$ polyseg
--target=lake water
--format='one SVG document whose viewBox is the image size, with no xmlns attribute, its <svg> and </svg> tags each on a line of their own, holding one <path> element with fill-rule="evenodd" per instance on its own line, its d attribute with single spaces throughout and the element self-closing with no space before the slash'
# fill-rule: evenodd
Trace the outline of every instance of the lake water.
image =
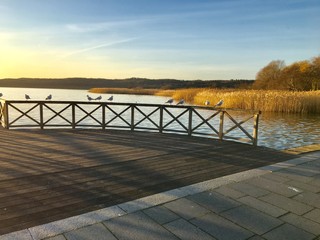
<svg viewBox="0 0 320 240">
<path fill-rule="evenodd" d="M 320 115 L 309 115 L 287 114 L 266 113 L 262 113 L 259 123 L 258 145 L 278 149 L 285 149 L 307 145 L 318 143 L 320 143 Z M 52 100 L 63 101 L 87 101 L 86 95 L 89 95 L 94 98 L 102 95 L 102 100 L 106 101 L 112 94 L 96 94 L 89 93 L 85 90 L 44 89 L 36 89 L 6 88 L 0 88 L 0 92 L 3 93 L 3 99 L 14 100 L 25 100 L 25 94 L 29 94 L 32 100 L 43 100 L 50 94 L 54 95 Z M 138 95 L 114 94 L 114 102 L 133 103 L 146 103 L 163 104 L 168 98 L 166 97 Z M 243 113 L 239 112 L 232 112 L 232 116 L 237 115 L 238 118 L 243 119 Z M 253 132 L 251 124 L 247 129 L 249 133 Z"/>
</svg>

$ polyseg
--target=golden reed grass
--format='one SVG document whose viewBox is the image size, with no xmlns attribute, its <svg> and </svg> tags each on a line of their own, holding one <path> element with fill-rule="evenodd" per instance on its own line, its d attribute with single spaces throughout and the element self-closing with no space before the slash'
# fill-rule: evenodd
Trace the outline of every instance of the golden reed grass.
<svg viewBox="0 0 320 240">
<path fill-rule="evenodd" d="M 151 89 L 133 88 L 91 88 L 90 90 L 89 88 L 89 92 L 94 93 L 100 93 L 119 94 L 126 94 L 143 95 L 154 95 L 160 90 L 156 89 Z"/>
<path fill-rule="evenodd" d="M 183 99 L 190 103 L 198 105 L 203 105 L 206 100 L 210 101 L 211 105 L 213 105 L 223 98 L 224 102 L 223 107 L 228 108 L 232 108 L 248 110 L 259 110 L 269 112 L 298 113 L 320 113 L 320 91 L 311 91 L 297 92 L 287 91 L 265 90 L 254 90 L 220 89 L 206 89 L 203 88 L 199 89 L 187 89 L 175 90 L 172 96 L 175 100 Z M 160 90 L 156 95 L 162 95 Z"/>
</svg>

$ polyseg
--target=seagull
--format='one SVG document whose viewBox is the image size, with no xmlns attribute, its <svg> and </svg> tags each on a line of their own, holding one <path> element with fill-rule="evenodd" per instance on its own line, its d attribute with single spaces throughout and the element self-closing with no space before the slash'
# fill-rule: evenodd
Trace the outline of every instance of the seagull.
<svg viewBox="0 0 320 240">
<path fill-rule="evenodd" d="M 113 96 L 114 95 L 110 96 L 107 100 L 109 101 L 113 101 Z"/>
<path fill-rule="evenodd" d="M 0 92 L 0 99 L 3 95 L 2 92 L 1 94 Z"/>
<path fill-rule="evenodd" d="M 99 95 L 96 99 L 95 97 L 95 100 L 99 100 L 99 102 L 102 98 L 101 94 L 100 97 Z"/>
<path fill-rule="evenodd" d="M 87 99 L 90 101 L 94 99 L 88 95 L 87 94 Z"/>
<path fill-rule="evenodd" d="M 222 105 L 224 102 L 222 99 L 213 107 L 218 107 Z"/>
<path fill-rule="evenodd" d="M 184 103 L 184 99 L 182 99 L 176 104 L 179 105 L 183 105 Z"/>
<path fill-rule="evenodd" d="M 172 98 L 168 100 L 164 103 L 169 103 L 171 105 L 172 104 L 174 100 Z"/>
<path fill-rule="evenodd" d="M 206 105 L 210 105 L 210 101 L 206 100 L 204 104 Z"/>
<path fill-rule="evenodd" d="M 31 99 L 29 95 L 25 94 L 25 98 L 26 100 L 30 100 Z"/>
<path fill-rule="evenodd" d="M 45 100 L 51 100 L 52 99 L 52 95 L 51 94 L 47 96 Z"/>
</svg>

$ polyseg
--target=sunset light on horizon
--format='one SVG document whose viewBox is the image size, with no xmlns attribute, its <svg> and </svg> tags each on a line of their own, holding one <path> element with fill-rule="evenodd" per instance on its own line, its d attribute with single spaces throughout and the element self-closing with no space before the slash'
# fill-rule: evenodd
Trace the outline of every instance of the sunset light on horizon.
<svg viewBox="0 0 320 240">
<path fill-rule="evenodd" d="M 232 0 L 134 0 L 68 0 L 64 1 L 48 0 L 0 0 L 0 78 L 18 78 L 22 77 L 39 78 L 61 78 L 72 77 L 105 78 L 128 78 L 132 77 L 153 78 L 200 79 L 206 80 L 221 79 L 254 79 L 257 72 L 272 60 L 283 60 L 288 64 L 296 61 L 307 60 L 320 54 L 320 0 L 286 0 L 282 1 Z"/>
</svg>

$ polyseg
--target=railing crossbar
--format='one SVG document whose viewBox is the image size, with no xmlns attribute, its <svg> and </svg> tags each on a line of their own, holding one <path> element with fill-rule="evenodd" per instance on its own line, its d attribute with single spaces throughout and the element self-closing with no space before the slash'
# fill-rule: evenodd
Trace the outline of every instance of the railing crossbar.
<svg viewBox="0 0 320 240">
<path fill-rule="evenodd" d="M 209 117 L 205 119 L 205 118 L 200 115 L 194 108 L 193 111 L 193 112 L 197 114 L 196 115 L 204 122 L 202 122 L 192 129 L 192 133 L 193 132 L 204 124 L 205 124 L 211 128 L 218 136 L 219 132 L 208 122 L 220 113 L 220 111 L 218 111 L 213 114 Z"/>
<path fill-rule="evenodd" d="M 73 105 L 70 104 L 68 105 L 64 108 L 58 112 L 57 112 L 46 104 L 42 105 L 44 106 L 55 114 L 54 116 L 53 116 L 43 123 L 44 126 L 52 120 L 58 116 L 67 122 L 71 125 L 72 125 L 72 122 L 67 119 L 63 116 L 60 114 L 62 113 L 66 110 L 71 106 Z M 67 126 L 69 126 L 68 124 Z"/>
<path fill-rule="evenodd" d="M 237 122 L 230 114 L 226 112 L 226 114 L 228 117 L 235 125 L 227 130 L 227 131 L 224 132 L 224 136 L 225 135 L 230 132 L 236 128 L 238 128 L 244 133 L 252 140 L 253 140 L 253 138 L 241 125 L 249 120 L 253 118 L 253 116 L 251 116 L 245 120 L 241 121 L 242 122 Z"/>
<path fill-rule="evenodd" d="M 146 114 L 140 110 L 136 105 L 135 108 L 136 109 L 144 116 L 140 121 L 135 124 L 134 123 L 134 128 L 135 128 L 146 119 L 148 119 L 159 131 L 160 127 L 160 126 L 155 123 L 150 117 L 151 116 L 155 113 L 161 108 L 159 107 L 157 108 L 150 113 L 148 114 Z"/>
<path fill-rule="evenodd" d="M 9 123 L 8 122 L 8 126 L 10 126 L 16 122 L 24 116 L 28 117 L 31 120 L 39 125 L 40 125 L 40 122 L 39 122 L 33 118 L 28 115 L 28 113 L 32 111 L 34 109 L 40 105 L 40 103 L 37 104 L 32 107 L 27 111 L 26 112 L 22 112 L 20 109 L 9 103 L 8 106 L 10 106 L 15 109 L 22 114 L 17 118 Z"/>
<path fill-rule="evenodd" d="M 175 116 L 169 111 L 165 108 L 164 109 L 172 118 L 172 120 L 167 123 L 167 124 L 163 126 L 163 130 L 165 130 L 165 128 L 175 121 L 181 125 L 186 131 L 187 133 L 188 129 L 188 128 L 178 120 L 178 119 L 186 113 L 190 111 L 189 110 L 188 108 L 177 116 Z"/>
<path fill-rule="evenodd" d="M 99 121 L 93 116 L 92 115 L 94 112 L 98 110 L 101 106 L 102 105 L 100 105 L 94 109 L 90 112 L 89 113 L 77 104 L 75 106 L 77 107 L 85 113 L 86 115 L 76 122 L 75 123 L 76 127 L 78 124 L 79 123 L 88 117 L 90 117 L 94 120 L 101 126 L 102 126 L 102 123 Z"/>
<path fill-rule="evenodd" d="M 116 117 L 114 117 L 105 124 L 106 128 L 109 124 L 109 123 L 113 122 L 115 119 L 119 118 L 124 122 L 130 127 L 132 125 L 126 121 L 121 115 L 127 111 L 127 110 L 131 108 L 131 106 L 129 106 L 119 113 L 116 112 L 111 108 L 107 105 L 106 108 L 107 108 L 116 115 L 114 116 Z"/>
</svg>

